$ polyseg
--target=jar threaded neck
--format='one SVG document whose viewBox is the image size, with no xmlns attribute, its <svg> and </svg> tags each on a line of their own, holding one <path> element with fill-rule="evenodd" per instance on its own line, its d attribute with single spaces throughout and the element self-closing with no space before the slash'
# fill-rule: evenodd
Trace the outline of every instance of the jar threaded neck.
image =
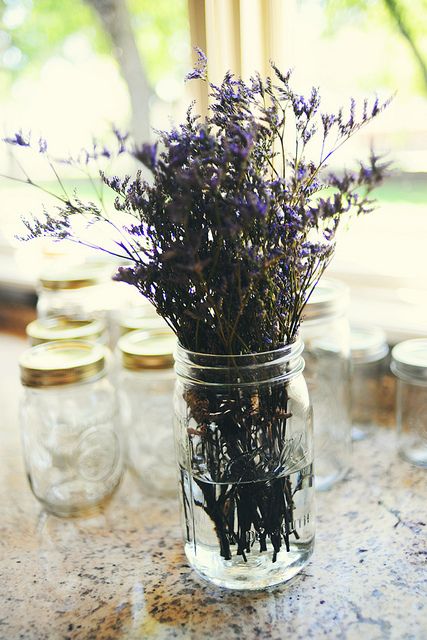
<svg viewBox="0 0 427 640">
<path fill-rule="evenodd" d="M 178 344 L 175 354 L 175 369 L 178 377 L 185 381 L 197 384 L 210 385 L 242 385 L 275 381 L 288 380 L 300 374 L 304 368 L 304 361 L 301 355 L 305 344 L 298 338 L 294 343 L 284 346 L 272 351 L 239 355 L 221 355 L 192 352 Z"/>
</svg>

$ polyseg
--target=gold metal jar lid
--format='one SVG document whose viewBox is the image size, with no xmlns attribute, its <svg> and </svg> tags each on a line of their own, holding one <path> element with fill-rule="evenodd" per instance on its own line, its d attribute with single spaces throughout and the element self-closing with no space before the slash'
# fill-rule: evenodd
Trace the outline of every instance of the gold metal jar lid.
<svg viewBox="0 0 427 640">
<path fill-rule="evenodd" d="M 59 341 L 57 342 L 49 342 L 30 348 L 23 353 L 19 361 L 21 376 L 21 381 L 24 386 L 39 388 L 66 385 L 90 380 L 99 376 L 105 368 L 107 350 L 100 344 L 78 341 Z"/>
<path fill-rule="evenodd" d="M 26 327 L 26 332 L 32 346 L 52 341 L 68 340 L 82 340 L 91 342 L 95 342 L 105 333 L 106 327 L 105 323 L 102 319 L 88 320 L 75 320 L 64 317 L 59 317 L 43 321 L 39 320 L 35 320 Z"/>
<path fill-rule="evenodd" d="M 79 268 L 64 270 L 60 270 L 56 273 L 50 270 L 41 274 L 40 279 L 40 283 L 43 288 L 51 291 L 64 290 L 70 290 L 83 288 L 96 285 L 102 281 L 106 280 L 106 271 L 98 268 L 87 268 L 81 267 Z"/>
<path fill-rule="evenodd" d="M 147 315 L 143 314 L 134 315 L 130 314 L 122 315 L 119 320 L 120 334 L 123 335 L 129 332 L 140 330 L 147 332 L 165 331 L 171 334 L 173 333 L 163 318 L 157 314 L 155 315 Z"/>
<path fill-rule="evenodd" d="M 151 332 L 145 331 L 135 331 L 127 333 L 119 339 L 117 347 L 121 355 L 122 365 L 124 368 L 132 370 L 151 369 L 163 369 L 172 368 L 174 364 L 174 352 L 177 342 L 176 337 L 170 329 Z"/>
</svg>

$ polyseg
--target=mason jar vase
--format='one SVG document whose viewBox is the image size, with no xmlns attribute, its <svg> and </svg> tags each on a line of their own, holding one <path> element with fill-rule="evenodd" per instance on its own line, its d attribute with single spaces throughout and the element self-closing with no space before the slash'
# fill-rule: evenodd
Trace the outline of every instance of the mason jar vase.
<svg viewBox="0 0 427 640">
<path fill-rule="evenodd" d="M 233 589 L 261 589 L 287 581 L 297 574 L 306 564 L 313 551 L 315 530 L 314 509 L 312 418 L 307 388 L 303 376 L 302 342 L 298 342 L 270 352 L 233 356 L 210 355 L 191 352 L 178 345 L 175 364 L 177 376 L 174 405 L 176 449 L 179 472 L 181 511 L 186 555 L 190 564 L 200 575 L 217 585 Z"/>
</svg>

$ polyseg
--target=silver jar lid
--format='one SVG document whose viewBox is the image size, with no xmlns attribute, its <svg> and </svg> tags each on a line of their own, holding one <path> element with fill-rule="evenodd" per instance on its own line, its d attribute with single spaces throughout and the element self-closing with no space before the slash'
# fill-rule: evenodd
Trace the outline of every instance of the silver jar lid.
<svg viewBox="0 0 427 640">
<path fill-rule="evenodd" d="M 388 354 L 389 350 L 385 332 L 378 327 L 366 327 L 352 326 L 350 332 L 350 345 L 351 359 L 353 363 L 360 364 L 375 362 L 383 359 Z"/>
<path fill-rule="evenodd" d="M 105 370 L 107 351 L 102 345 L 94 343 L 75 341 L 60 341 L 56 342 L 49 342 L 27 349 L 21 356 L 19 361 L 22 385 L 37 388 L 59 386 L 87 381 L 99 377 Z"/>
<path fill-rule="evenodd" d="M 404 380 L 427 384 L 427 337 L 420 339 L 413 339 L 402 342 L 396 345 L 392 350 L 392 357 L 391 370 L 396 376 Z"/>
<path fill-rule="evenodd" d="M 349 302 L 349 288 L 344 284 L 334 280 L 325 279 L 318 284 L 307 303 L 303 312 L 303 322 L 316 322 L 330 317 L 342 315 L 347 309 Z"/>
<path fill-rule="evenodd" d="M 119 340 L 117 346 L 121 356 L 122 366 L 126 369 L 134 370 L 153 369 L 165 369 L 172 368 L 174 364 L 174 353 L 177 341 L 176 337 L 170 329 L 150 332 L 146 331 L 132 331 L 122 336 Z"/>
<path fill-rule="evenodd" d="M 104 334 L 106 330 L 106 326 L 104 321 L 100 319 L 92 320 L 75 320 L 63 317 L 42 320 L 35 320 L 26 327 L 26 332 L 32 346 L 52 341 L 67 340 L 80 340 L 92 342 L 99 340 Z"/>
</svg>

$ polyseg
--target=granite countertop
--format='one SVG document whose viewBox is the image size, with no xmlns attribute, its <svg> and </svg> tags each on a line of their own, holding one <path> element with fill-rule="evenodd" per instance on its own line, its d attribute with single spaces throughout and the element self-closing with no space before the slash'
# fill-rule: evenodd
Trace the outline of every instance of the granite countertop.
<svg viewBox="0 0 427 640">
<path fill-rule="evenodd" d="M 318 496 L 317 550 L 305 570 L 289 584 L 262 593 L 226 592 L 203 581 L 187 566 L 182 547 L 176 501 L 161 501 L 145 496 L 129 473 L 106 509 L 86 519 L 60 519 L 43 512 L 28 487 L 21 458 L 17 418 L 18 378 L 16 359 L 25 344 L 20 338 L 0 336 L 2 358 L 0 466 L 1 481 L 0 504 L 0 636 L 1 640 L 82 639 L 87 640 L 126 639 L 191 639 L 210 638 L 223 640 L 336 638 L 342 640 L 423 639 L 427 638 L 427 470 L 417 469 L 395 457 L 392 432 L 380 428 L 372 439 L 354 444 L 353 469 L 346 480 L 329 492 Z"/>
</svg>

